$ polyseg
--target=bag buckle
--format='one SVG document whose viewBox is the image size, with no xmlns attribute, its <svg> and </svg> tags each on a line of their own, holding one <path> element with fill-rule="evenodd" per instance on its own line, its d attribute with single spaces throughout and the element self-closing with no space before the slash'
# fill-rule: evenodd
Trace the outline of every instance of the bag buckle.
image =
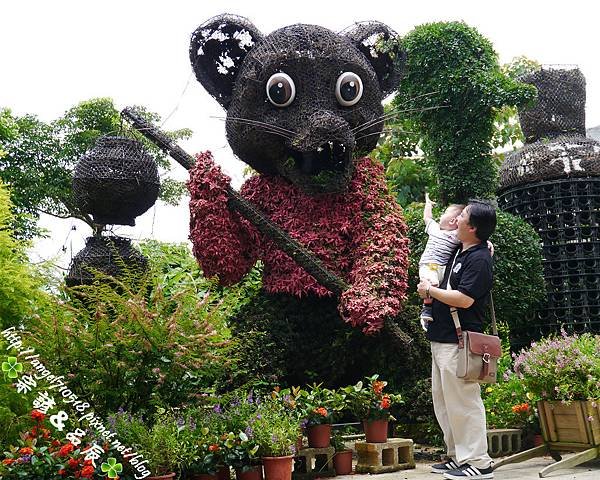
<svg viewBox="0 0 600 480">
<path fill-rule="evenodd" d="M 491 355 L 487 352 L 483 354 L 482 358 L 484 363 L 489 363 Z"/>
</svg>

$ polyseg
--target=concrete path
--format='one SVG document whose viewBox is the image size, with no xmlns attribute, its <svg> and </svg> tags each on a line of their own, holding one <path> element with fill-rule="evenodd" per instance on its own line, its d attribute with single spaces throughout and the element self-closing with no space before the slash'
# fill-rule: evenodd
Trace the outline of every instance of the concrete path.
<svg viewBox="0 0 600 480">
<path fill-rule="evenodd" d="M 538 472 L 545 467 L 555 462 L 550 456 L 534 458 L 524 462 L 502 466 L 494 472 L 494 480 L 528 480 L 539 479 Z M 370 480 L 443 480 L 442 475 L 430 473 L 430 462 L 425 463 L 418 460 L 415 470 L 405 470 L 392 473 L 373 475 L 360 475 L 356 474 L 347 476 L 341 476 L 335 477 L 344 480 L 366 480 L 371 476 Z M 573 468 L 556 471 L 549 474 L 546 478 L 550 480 L 600 480 L 600 460 L 595 460 Z M 564 454 L 562 458 L 568 458 L 570 454 Z"/>
</svg>

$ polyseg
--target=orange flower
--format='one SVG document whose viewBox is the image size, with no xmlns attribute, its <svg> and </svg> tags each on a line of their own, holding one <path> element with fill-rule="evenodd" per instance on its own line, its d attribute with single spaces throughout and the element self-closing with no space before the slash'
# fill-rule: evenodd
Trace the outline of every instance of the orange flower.
<svg viewBox="0 0 600 480">
<path fill-rule="evenodd" d="M 74 449 L 74 445 L 72 443 L 68 443 L 64 445 L 59 449 L 58 456 L 63 457 L 65 457 L 71 453 Z"/>
<path fill-rule="evenodd" d="M 382 393 L 384 386 L 385 388 L 385 383 L 382 381 L 374 381 L 372 385 L 373 391 L 378 395 Z"/>
<path fill-rule="evenodd" d="M 19 450 L 19 454 L 24 455 L 29 455 L 33 454 L 33 449 L 30 447 L 24 447 Z"/>
<path fill-rule="evenodd" d="M 388 409 L 390 406 L 390 399 L 387 395 L 383 397 L 381 401 L 380 406 L 383 409 Z"/>
<path fill-rule="evenodd" d="M 87 465 L 89 466 L 85 466 L 81 471 L 81 477 L 84 478 L 92 478 L 92 477 L 94 473 L 95 469 L 92 465 Z"/>
<path fill-rule="evenodd" d="M 219 446 L 216 444 L 211 444 L 208 448 L 209 451 L 211 452 L 215 452 L 219 450 Z"/>
<path fill-rule="evenodd" d="M 512 408 L 513 413 L 517 414 L 520 413 L 525 413 L 529 411 L 530 407 L 528 403 L 524 403 L 522 404 L 514 405 Z"/>
<path fill-rule="evenodd" d="M 328 411 L 323 407 L 319 407 L 315 409 L 314 408 L 313 412 L 324 417 L 328 415 Z"/>
<path fill-rule="evenodd" d="M 2 464 L 6 465 L 10 465 L 15 462 L 15 460 L 10 458 L 7 458 L 2 461 Z"/>
</svg>

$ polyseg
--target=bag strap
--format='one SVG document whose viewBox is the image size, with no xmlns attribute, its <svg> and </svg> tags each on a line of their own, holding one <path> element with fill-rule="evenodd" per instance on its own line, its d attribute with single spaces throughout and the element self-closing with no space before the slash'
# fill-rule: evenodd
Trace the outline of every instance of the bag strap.
<svg viewBox="0 0 600 480">
<path fill-rule="evenodd" d="M 458 339 L 458 348 L 460 349 L 464 348 L 464 338 L 461 326 L 457 307 L 450 306 L 450 311 L 455 327 Z M 492 331 L 493 335 L 498 336 L 497 326 L 495 312 L 493 301 L 492 293 L 490 290 L 490 308 L 492 323 Z M 456 259 L 461 250 L 458 250 L 453 260 L 450 272 L 448 276 L 447 284 L 446 288 L 449 292 L 453 290 L 450 284 L 450 280 Z"/>
</svg>

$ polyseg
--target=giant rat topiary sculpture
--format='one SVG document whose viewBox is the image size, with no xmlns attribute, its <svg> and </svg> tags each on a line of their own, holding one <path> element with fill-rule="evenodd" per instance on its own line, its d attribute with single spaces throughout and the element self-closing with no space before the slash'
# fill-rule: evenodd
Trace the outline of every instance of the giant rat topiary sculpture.
<svg viewBox="0 0 600 480">
<path fill-rule="evenodd" d="M 393 40 L 396 34 L 383 24 L 375 22 L 357 24 L 340 34 L 316 25 L 291 25 L 264 36 L 246 19 L 229 14 L 209 19 L 193 33 L 190 48 L 190 59 L 197 78 L 206 89 L 227 111 L 226 124 L 227 137 L 234 153 L 257 172 L 242 187 L 241 194 L 256 205 L 295 239 L 314 252 L 324 265 L 345 280 L 349 286 L 342 294 L 337 305 L 342 319 L 369 334 L 380 331 L 385 320 L 397 316 L 406 297 L 408 262 L 406 228 L 400 208 L 387 192 L 382 165 L 365 156 L 373 149 L 383 128 L 382 99 L 398 86 L 405 55 Z M 214 163 L 210 152 L 197 155 L 197 163 L 190 173 L 190 228 L 194 254 L 208 276 L 217 275 L 224 286 L 238 282 L 260 258 L 263 263 L 263 286 L 266 296 L 276 295 L 279 300 L 286 297 L 302 306 L 333 295 L 242 217 L 228 209 L 226 190 L 229 180 Z"/>
</svg>

